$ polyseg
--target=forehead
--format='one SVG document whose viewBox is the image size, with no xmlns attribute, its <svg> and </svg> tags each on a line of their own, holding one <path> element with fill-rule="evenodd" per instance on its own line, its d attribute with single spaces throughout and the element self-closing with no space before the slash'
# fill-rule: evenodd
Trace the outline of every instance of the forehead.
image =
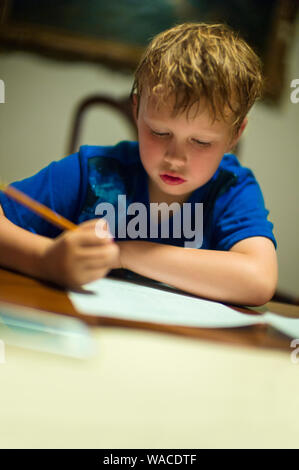
<svg viewBox="0 0 299 470">
<path fill-rule="evenodd" d="M 184 125 L 191 129 L 201 129 L 213 134 L 226 133 L 232 131 L 231 119 L 225 120 L 219 117 L 215 118 L 208 105 L 205 99 L 195 103 L 185 110 L 181 110 L 175 111 L 175 98 L 172 96 L 166 98 L 162 97 L 158 98 L 154 95 L 145 94 L 141 98 L 139 111 L 143 117 L 149 124 L 153 123 L 156 124 L 176 126 Z"/>
</svg>

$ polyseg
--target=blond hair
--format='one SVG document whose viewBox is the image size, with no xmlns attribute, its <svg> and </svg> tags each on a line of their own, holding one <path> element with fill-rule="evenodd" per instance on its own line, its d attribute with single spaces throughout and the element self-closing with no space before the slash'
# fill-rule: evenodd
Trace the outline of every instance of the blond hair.
<svg viewBox="0 0 299 470">
<path fill-rule="evenodd" d="M 131 93 L 131 97 L 136 93 L 139 104 L 142 92 L 146 90 L 151 95 L 156 95 L 156 103 L 169 102 L 169 96 L 175 96 L 174 113 L 188 111 L 196 103 L 199 107 L 200 100 L 205 99 L 215 119 L 221 117 L 226 120 L 228 115 L 233 117 L 233 130 L 237 131 L 248 112 L 256 100 L 261 96 L 263 83 L 260 60 L 250 46 L 225 24 L 184 23 L 167 30 L 154 37 L 145 52 L 137 68 Z"/>
</svg>

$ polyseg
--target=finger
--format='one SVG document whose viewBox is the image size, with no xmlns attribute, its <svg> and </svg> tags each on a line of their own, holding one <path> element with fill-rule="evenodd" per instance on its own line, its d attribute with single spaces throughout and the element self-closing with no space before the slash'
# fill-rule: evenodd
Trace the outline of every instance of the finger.
<svg viewBox="0 0 299 470">
<path fill-rule="evenodd" d="M 81 245 L 79 249 L 78 248 L 77 254 L 78 258 L 83 259 L 89 260 L 96 259 L 100 259 L 104 257 L 102 256 L 106 256 L 106 253 L 114 253 L 118 254 L 119 250 L 119 249 L 115 243 L 109 243 L 104 245 L 96 246 L 86 246 L 82 247 Z"/>
<path fill-rule="evenodd" d="M 85 231 L 78 233 L 77 234 L 77 240 L 80 247 L 98 247 L 109 244 L 114 243 L 113 239 L 109 237 L 98 237 L 95 232 L 91 231 Z"/>
<path fill-rule="evenodd" d="M 103 220 L 100 218 L 93 218 L 95 219 L 90 219 L 85 221 L 81 223 L 80 223 L 78 227 L 81 229 L 86 229 L 86 230 L 90 229 L 95 226 L 95 225 L 99 220 Z"/>
<path fill-rule="evenodd" d="M 96 235 L 100 238 L 105 237 L 109 238 L 113 238 L 112 234 L 110 232 L 108 223 L 105 219 L 101 219 L 97 221 L 95 225 L 95 231 Z"/>
<path fill-rule="evenodd" d="M 83 230 L 90 231 L 94 231 L 99 238 L 105 238 L 105 237 L 109 238 L 113 238 L 109 228 L 109 225 L 105 218 L 99 218 L 97 219 L 93 219 L 82 223 L 79 227 Z"/>
</svg>

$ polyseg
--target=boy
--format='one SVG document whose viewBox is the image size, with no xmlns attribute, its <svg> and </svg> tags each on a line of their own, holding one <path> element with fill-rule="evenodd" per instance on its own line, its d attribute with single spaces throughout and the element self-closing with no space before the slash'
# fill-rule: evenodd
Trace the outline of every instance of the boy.
<svg viewBox="0 0 299 470">
<path fill-rule="evenodd" d="M 224 25 L 182 24 L 160 34 L 153 39 L 137 69 L 131 97 L 140 142 L 123 142 L 113 147 L 82 146 L 78 153 L 52 163 L 36 175 L 14 185 L 79 225 L 75 231 L 61 233 L 45 221 L 1 194 L 0 264 L 72 288 L 104 276 L 112 269 L 124 269 L 203 297 L 226 302 L 249 305 L 263 304 L 271 298 L 276 288 L 277 276 L 276 244 L 259 187 L 251 171 L 241 166 L 235 156 L 228 153 L 237 143 L 247 123 L 246 114 L 261 93 L 262 81 L 259 59 L 246 43 Z M 157 204 L 166 203 L 153 224 Z M 195 224 L 195 245 L 190 244 L 190 234 Z M 170 233 L 163 232 L 166 222 L 171 224 Z M 98 217 L 105 215 L 109 225 Z"/>
</svg>

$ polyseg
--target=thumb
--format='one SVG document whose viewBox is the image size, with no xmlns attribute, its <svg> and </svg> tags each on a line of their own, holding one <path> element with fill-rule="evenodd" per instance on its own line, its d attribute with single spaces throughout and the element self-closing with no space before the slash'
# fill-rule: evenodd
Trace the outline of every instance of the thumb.
<svg viewBox="0 0 299 470">
<path fill-rule="evenodd" d="M 100 238 L 106 238 L 113 239 L 113 236 L 111 235 L 107 221 L 103 218 L 101 218 L 96 222 L 95 229 L 96 236 Z"/>
</svg>

